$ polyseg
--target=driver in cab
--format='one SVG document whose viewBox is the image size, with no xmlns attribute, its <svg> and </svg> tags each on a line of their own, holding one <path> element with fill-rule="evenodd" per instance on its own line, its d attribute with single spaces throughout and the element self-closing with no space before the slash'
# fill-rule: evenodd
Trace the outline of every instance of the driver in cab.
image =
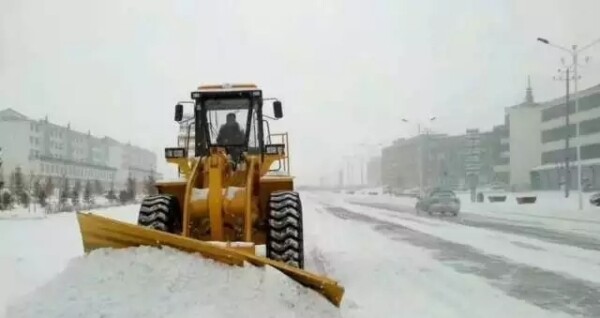
<svg viewBox="0 0 600 318">
<path fill-rule="evenodd" d="M 217 145 L 242 145 L 244 141 L 244 134 L 240 127 L 239 123 L 236 121 L 236 117 L 234 113 L 229 113 L 226 117 L 226 123 L 221 126 L 218 134 L 217 141 Z"/>
</svg>

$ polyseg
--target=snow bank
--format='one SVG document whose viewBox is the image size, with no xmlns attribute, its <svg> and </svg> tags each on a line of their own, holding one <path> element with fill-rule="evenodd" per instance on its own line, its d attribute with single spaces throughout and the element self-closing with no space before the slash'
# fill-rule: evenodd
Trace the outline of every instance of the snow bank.
<svg viewBox="0 0 600 318">
<path fill-rule="evenodd" d="M 582 280 L 600 284 L 600 278 L 597 274 L 600 270 L 600 255 L 594 250 L 588 250 L 577 247 L 547 242 L 519 235 L 503 233 L 488 229 L 467 227 L 457 223 L 447 222 L 442 219 L 427 218 L 425 223 L 422 217 L 405 213 L 401 214 L 382 209 L 360 206 L 338 202 L 338 205 L 358 214 L 363 214 L 387 222 L 393 223 L 448 241 L 472 247 L 489 255 L 494 255 L 508 259 L 520 264 L 524 264 L 554 272 L 563 273 Z M 525 243 L 528 247 L 521 246 L 513 242 Z M 529 248 L 532 246 L 539 248 L 533 249 Z"/>
<path fill-rule="evenodd" d="M 27 297 L 9 306 L 7 310 L 7 317 L 190 317 L 332 317 L 339 316 L 337 309 L 315 292 L 301 286 L 273 268 L 258 268 L 248 265 L 243 268 L 224 265 L 193 255 L 166 248 L 141 247 L 116 250 L 103 249 L 94 251 L 87 256 L 74 259 L 64 272 Z"/>
<path fill-rule="evenodd" d="M 471 202 L 469 194 L 461 193 L 458 194 L 463 204 L 463 210 L 472 213 L 488 212 L 497 213 L 518 213 L 524 215 L 533 216 L 556 217 L 565 219 L 590 220 L 600 221 L 600 208 L 593 206 L 589 203 L 589 193 L 585 193 L 583 197 L 584 209 L 580 211 L 578 207 L 577 193 L 572 193 L 569 198 L 565 198 L 563 193 L 551 191 L 546 192 L 518 193 L 498 193 L 498 195 L 506 195 L 508 199 L 504 202 L 489 203 L 486 193 L 485 203 Z M 522 196 L 537 196 L 537 201 L 533 204 L 528 204 L 520 205 L 516 202 L 516 198 Z"/>
<path fill-rule="evenodd" d="M 40 207 L 36 207 L 35 212 L 32 207 L 32 209 L 22 208 L 18 208 L 10 210 L 0 210 L 0 220 L 7 219 L 42 219 L 46 217 L 46 214 L 44 209 Z"/>
</svg>

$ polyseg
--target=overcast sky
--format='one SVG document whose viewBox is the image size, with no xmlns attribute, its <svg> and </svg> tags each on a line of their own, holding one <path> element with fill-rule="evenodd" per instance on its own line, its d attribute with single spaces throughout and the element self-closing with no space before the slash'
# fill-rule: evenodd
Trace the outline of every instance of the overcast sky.
<svg viewBox="0 0 600 318">
<path fill-rule="evenodd" d="M 415 121 L 437 116 L 432 128 L 438 132 L 457 134 L 468 128 L 488 129 L 503 122 L 504 108 L 523 101 L 527 75 L 531 75 L 536 100 L 541 101 L 562 95 L 564 84 L 551 80 L 560 64 L 561 53 L 534 40 L 540 36 L 564 45 L 585 44 L 600 37 L 598 23 L 600 0 L 514 0 L 392 1 L 320 0 L 288 1 L 276 0 L 226 1 L 109 0 L 95 1 L 69 0 L 0 0 L 0 108 L 10 107 L 34 119 L 48 115 L 50 121 L 63 125 L 70 121 L 73 128 L 148 147 L 162 155 L 162 148 L 176 144 L 177 124 L 173 122 L 173 107 L 178 100 L 188 99 L 191 91 L 200 84 L 231 82 L 255 82 L 270 96 L 279 97 L 284 103 L 285 118 L 271 127 L 291 132 L 292 170 L 301 183 L 316 182 L 320 176 L 337 169 L 345 156 L 365 155 L 367 150 L 361 143 L 388 142 L 397 137 L 415 135 L 416 126 L 399 122 L 402 117 Z M 600 83 L 600 49 L 600 45 L 586 52 L 593 58 L 582 70 L 581 88 Z M 159 169 L 167 175 L 175 170 L 160 161 Z"/>
</svg>

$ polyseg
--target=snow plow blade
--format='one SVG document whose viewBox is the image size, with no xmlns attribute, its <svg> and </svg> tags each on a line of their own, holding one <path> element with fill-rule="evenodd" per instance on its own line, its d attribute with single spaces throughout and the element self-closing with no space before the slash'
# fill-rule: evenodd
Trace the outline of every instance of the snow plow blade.
<svg viewBox="0 0 600 318">
<path fill-rule="evenodd" d="M 256 266 L 261 266 L 269 265 L 279 270 L 297 282 L 320 293 L 336 306 L 340 305 L 345 289 L 335 281 L 286 264 L 239 250 L 215 245 L 201 241 L 124 222 L 88 213 L 77 212 L 77 217 L 82 237 L 83 246 L 86 253 L 98 248 L 122 248 L 146 245 L 147 246 L 167 246 L 191 253 L 198 253 L 205 257 L 225 264 L 243 266 L 245 261 Z"/>
</svg>

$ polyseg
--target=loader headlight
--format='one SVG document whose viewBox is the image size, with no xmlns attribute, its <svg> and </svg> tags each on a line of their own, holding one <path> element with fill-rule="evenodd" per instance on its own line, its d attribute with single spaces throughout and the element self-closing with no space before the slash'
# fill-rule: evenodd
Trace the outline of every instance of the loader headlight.
<svg viewBox="0 0 600 318">
<path fill-rule="evenodd" d="M 165 158 L 184 158 L 187 156 L 185 148 L 165 148 Z"/>
<path fill-rule="evenodd" d="M 191 98 L 195 100 L 195 99 L 199 99 L 200 97 L 200 92 L 194 91 L 196 92 L 192 92 L 191 94 Z"/>
<path fill-rule="evenodd" d="M 283 144 L 268 144 L 270 145 L 265 145 L 265 153 L 269 155 L 283 155 L 285 152 L 285 145 Z"/>
</svg>

